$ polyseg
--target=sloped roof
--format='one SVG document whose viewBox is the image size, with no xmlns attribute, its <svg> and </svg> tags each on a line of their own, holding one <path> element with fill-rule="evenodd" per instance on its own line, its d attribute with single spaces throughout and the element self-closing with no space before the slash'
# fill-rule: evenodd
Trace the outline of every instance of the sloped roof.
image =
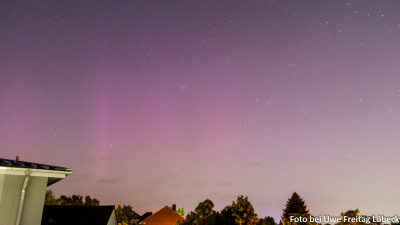
<svg viewBox="0 0 400 225">
<path fill-rule="evenodd" d="M 157 212 L 147 218 L 139 223 L 139 224 L 146 225 L 175 225 L 177 221 L 182 221 L 185 219 L 169 207 L 167 206 L 164 207 Z"/>
<path fill-rule="evenodd" d="M 24 174 L 27 168 L 28 169 L 36 172 L 32 174 L 35 175 L 35 174 L 39 176 L 46 174 L 47 174 L 48 180 L 47 186 L 48 186 L 64 178 L 68 175 L 72 173 L 71 169 L 70 169 L 63 167 L 49 165 L 37 163 L 23 161 L 18 161 L 18 157 L 14 160 L 0 158 L 0 169 L 3 167 L 4 168 L 3 172 L 0 171 L 2 173 L 4 173 L 12 171 L 12 173 L 21 173 L 17 175 L 24 175 Z"/>
<path fill-rule="evenodd" d="M 103 225 L 107 225 L 108 221 L 109 221 L 113 211 L 116 208 L 113 206 L 69 206 L 49 205 L 45 205 L 44 207 L 41 225 Z"/>
<path fill-rule="evenodd" d="M 6 159 L 0 158 L 0 166 L 5 167 L 13 167 L 22 168 L 39 169 L 46 170 L 65 171 L 71 171 L 71 170 L 67 168 L 49 165 L 36 163 L 28 162 L 23 161 Z"/>
</svg>

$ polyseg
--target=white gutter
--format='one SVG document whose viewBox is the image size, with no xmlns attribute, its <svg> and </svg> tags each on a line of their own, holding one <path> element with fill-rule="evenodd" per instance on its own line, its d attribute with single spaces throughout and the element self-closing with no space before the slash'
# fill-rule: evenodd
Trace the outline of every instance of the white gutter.
<svg viewBox="0 0 400 225">
<path fill-rule="evenodd" d="M 32 172 L 31 170 L 27 170 L 25 176 L 26 176 L 25 179 L 21 192 L 19 205 L 18 210 L 16 225 L 19 225 L 20 223 L 22 212 L 24 200 L 26 190 L 29 180 L 29 178 Z"/>
<path fill-rule="evenodd" d="M 63 171 L 54 170 L 34 169 L 29 169 L 31 174 L 29 175 L 32 177 L 49 177 L 60 178 L 64 178 L 68 175 L 72 173 L 72 171 L 71 170 Z M 0 174 L 17 175 L 22 175 L 22 176 L 26 175 L 26 172 L 27 168 L 9 167 L 4 167 L 0 166 Z"/>
</svg>

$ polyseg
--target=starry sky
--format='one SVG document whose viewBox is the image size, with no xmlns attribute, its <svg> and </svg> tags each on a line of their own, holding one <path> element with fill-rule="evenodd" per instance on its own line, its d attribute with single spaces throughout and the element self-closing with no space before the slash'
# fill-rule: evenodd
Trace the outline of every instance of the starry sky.
<svg viewBox="0 0 400 225">
<path fill-rule="evenodd" d="M 380 214 L 392 216 L 399 212 L 400 137 L 400 1 L 308 1 L 222 0 L 86 1 L 66 0 L 19 1 L 3 0 L 0 6 L 0 157 L 12 159 L 18 154 L 22 160 L 72 168 L 74 174 L 50 187 L 57 194 L 82 194 L 98 198 L 102 204 L 131 204 L 138 213 L 157 210 L 173 203 L 189 212 L 201 201 L 210 198 L 219 210 L 228 205 L 240 195 L 248 196 L 259 217 L 272 216 L 278 221 L 288 198 L 296 191 L 303 197 L 313 215 L 337 215 L 346 210 L 359 208 L 363 215 Z"/>
</svg>

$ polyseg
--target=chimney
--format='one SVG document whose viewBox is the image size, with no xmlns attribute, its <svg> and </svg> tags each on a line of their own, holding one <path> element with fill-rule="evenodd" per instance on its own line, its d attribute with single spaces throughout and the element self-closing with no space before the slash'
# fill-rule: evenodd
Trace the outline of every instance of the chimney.
<svg viewBox="0 0 400 225">
<path fill-rule="evenodd" d="M 173 204 L 172 206 L 172 210 L 176 211 L 176 204 Z"/>
<path fill-rule="evenodd" d="M 17 164 L 19 164 L 19 156 L 16 156 L 14 163 Z"/>
</svg>

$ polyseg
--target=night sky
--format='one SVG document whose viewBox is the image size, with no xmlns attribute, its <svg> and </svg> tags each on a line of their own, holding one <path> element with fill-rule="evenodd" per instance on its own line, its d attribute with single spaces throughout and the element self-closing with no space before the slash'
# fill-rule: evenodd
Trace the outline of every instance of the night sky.
<svg viewBox="0 0 400 225">
<path fill-rule="evenodd" d="M 102 204 L 130 204 L 140 214 L 175 203 L 189 212 L 201 201 L 210 198 L 219 210 L 228 205 L 240 195 L 248 196 L 259 217 L 272 216 L 278 221 L 288 198 L 296 191 L 304 198 L 312 214 L 337 216 L 346 210 L 359 208 L 363 215 L 380 214 L 392 216 L 399 212 L 400 142 L 400 1 L 263 1 L 216 0 L 154 1 L 20 1 L 2 0 L 0 8 L 0 157 L 12 159 L 18 154 L 21 160 L 70 167 L 75 173 L 51 187 L 56 195 L 90 195 L 99 199 Z"/>
</svg>

